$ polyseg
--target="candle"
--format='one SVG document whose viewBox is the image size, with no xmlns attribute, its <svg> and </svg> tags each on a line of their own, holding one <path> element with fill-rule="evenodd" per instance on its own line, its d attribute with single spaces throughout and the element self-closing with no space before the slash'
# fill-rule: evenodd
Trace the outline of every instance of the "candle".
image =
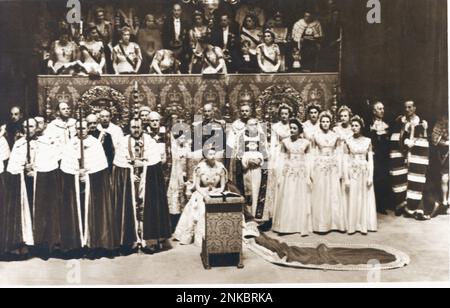
<svg viewBox="0 0 450 308">
<path fill-rule="evenodd" d="M 139 82 L 135 81 L 134 88 L 134 89 L 137 93 L 138 89 L 138 83 Z"/>
<path fill-rule="evenodd" d="M 84 34 L 83 33 L 83 22 L 84 21 L 80 20 L 80 25 L 79 23 L 80 27 L 80 35 Z"/>
</svg>

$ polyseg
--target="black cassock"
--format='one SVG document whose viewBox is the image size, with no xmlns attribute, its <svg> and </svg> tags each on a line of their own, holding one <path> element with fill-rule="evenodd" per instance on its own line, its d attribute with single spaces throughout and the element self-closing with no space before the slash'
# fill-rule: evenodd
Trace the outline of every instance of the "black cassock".
<svg viewBox="0 0 450 308">
<path fill-rule="evenodd" d="M 59 169 L 52 171 L 43 173 L 39 171 L 36 176 L 35 197 L 34 203 L 33 230 L 34 242 L 36 247 L 49 250 L 50 251 L 58 247 L 64 250 L 68 250 L 73 247 L 62 242 L 62 231 L 67 225 L 65 221 L 64 221 L 67 216 L 63 216 L 64 212 L 63 210 L 64 204 L 62 203 L 61 186 L 61 173 Z"/>
<path fill-rule="evenodd" d="M 160 161 L 158 164 L 146 167 L 145 175 L 145 192 L 144 203 L 143 224 L 144 228 L 143 233 L 143 239 L 146 241 L 162 241 L 170 238 L 172 233 L 171 229 L 168 203 L 167 198 L 167 191 L 165 186 L 165 182 L 162 163 Z"/>
<path fill-rule="evenodd" d="M 21 248 L 25 245 L 33 245 L 31 219 L 28 204 L 24 202 L 23 193 L 27 195 L 27 192 L 23 190 L 25 186 L 25 176 L 22 174 L 13 175 L 8 173 L 2 175 L 3 181 L 4 197 L 5 201 L 2 207 L 3 215 L 2 221 L 3 225 L 3 233 L 0 246 L 2 246 L 1 249 L 0 254 L 11 253 Z"/>
<path fill-rule="evenodd" d="M 88 175 L 89 179 L 85 184 L 80 184 L 77 176 L 63 173 L 63 197 L 64 209 L 69 216 L 67 231 L 72 230 L 72 237 L 67 232 L 65 240 L 75 249 L 85 245 L 92 249 L 104 249 L 113 250 L 118 248 L 117 235 L 114 222 L 114 213 L 111 195 L 111 184 L 108 168 L 96 173 Z"/>
<path fill-rule="evenodd" d="M 115 222 L 120 242 L 120 246 L 125 247 L 132 247 L 139 241 L 138 228 L 136 204 L 135 197 L 136 191 L 133 179 L 133 169 L 114 166 L 113 169 L 112 187 L 113 187 L 112 201 L 115 207 Z"/>
<path fill-rule="evenodd" d="M 376 198 L 377 210 L 382 212 L 390 208 L 392 204 L 391 183 L 389 170 L 390 158 L 390 149 L 389 145 L 390 141 L 389 130 L 379 133 L 375 130 L 370 130 L 369 134 L 372 141 L 374 156 L 374 186 Z"/>
</svg>

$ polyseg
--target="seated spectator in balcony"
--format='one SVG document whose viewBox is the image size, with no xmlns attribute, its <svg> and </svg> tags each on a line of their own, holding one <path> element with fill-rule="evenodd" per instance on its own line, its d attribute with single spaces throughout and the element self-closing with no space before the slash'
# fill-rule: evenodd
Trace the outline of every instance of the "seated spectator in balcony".
<svg viewBox="0 0 450 308">
<path fill-rule="evenodd" d="M 48 62 L 49 73 L 57 75 L 70 75 L 78 71 L 81 63 L 78 59 L 78 49 L 77 45 L 73 42 L 69 40 L 70 36 L 70 29 L 68 24 L 62 21 L 59 25 L 59 39 L 52 43 L 50 50 L 50 58 Z"/>
<path fill-rule="evenodd" d="M 261 7 L 257 6 L 257 1 L 255 0 L 248 0 L 246 4 L 240 4 L 238 9 L 236 13 L 236 21 L 240 24 L 242 24 L 247 17 L 248 15 L 252 15 L 256 17 L 263 26 L 266 22 L 266 15 L 264 11 Z"/>
<path fill-rule="evenodd" d="M 251 54 L 256 55 L 256 50 L 258 45 L 262 43 L 261 39 L 263 34 L 262 35 L 262 30 L 259 25 L 259 22 L 257 17 L 253 15 L 248 15 L 244 20 L 241 31 L 241 41 L 246 41 L 250 42 L 250 52 Z"/>
<path fill-rule="evenodd" d="M 227 74 L 227 69 L 226 64 L 222 50 L 218 47 L 211 44 L 211 37 L 203 37 L 199 40 L 202 51 L 201 58 L 200 60 L 202 64 L 202 69 L 201 74 Z M 193 58 L 194 61 L 198 61 L 195 56 Z"/>
<path fill-rule="evenodd" d="M 322 27 L 319 21 L 315 20 L 311 12 L 306 11 L 303 19 L 301 19 L 294 25 L 292 33 L 293 40 L 298 46 L 301 52 L 303 71 L 317 71 L 318 57 L 321 46 L 321 41 L 323 37 Z"/>
<path fill-rule="evenodd" d="M 205 19 L 203 14 L 199 11 L 195 11 L 193 15 L 193 27 L 189 31 L 189 48 L 190 46 L 189 54 L 195 56 L 199 59 L 201 58 L 202 50 L 199 42 L 200 38 L 204 37 L 208 35 L 209 29 L 205 23 Z M 190 72 L 193 74 L 200 74 L 202 68 L 201 61 L 196 61 L 196 65 L 191 68 Z"/>
<path fill-rule="evenodd" d="M 213 44 L 218 47 L 222 49 L 227 67 L 228 72 L 235 72 L 235 66 L 234 61 L 239 50 L 239 46 L 240 40 L 238 28 L 235 24 L 233 24 L 229 14 L 224 12 L 225 13 L 220 14 L 220 21 L 218 27 L 213 30 L 211 35 Z"/>
<path fill-rule="evenodd" d="M 137 74 L 141 66 L 142 62 L 142 56 L 140 48 L 137 44 L 130 41 L 131 35 L 130 28 L 124 27 L 121 31 L 121 39 L 118 44 L 113 50 L 113 65 L 115 74 Z"/>
<path fill-rule="evenodd" d="M 149 14 L 145 16 L 144 23 L 144 27 L 140 29 L 137 35 L 137 42 L 141 49 L 143 57 L 143 63 L 141 67 L 141 73 L 148 73 L 148 69 L 152 63 L 154 56 L 157 51 L 162 49 L 162 45 L 161 28 L 159 24 L 158 24 L 154 15 Z"/>
<path fill-rule="evenodd" d="M 153 74 L 163 75 L 166 74 L 180 74 L 180 63 L 177 59 L 173 51 L 165 49 L 157 51 L 152 61 L 150 68 L 150 73 Z"/>
<path fill-rule="evenodd" d="M 80 49 L 82 65 L 86 73 L 100 75 L 104 73 L 105 64 L 106 62 L 103 42 L 99 40 L 99 34 L 96 26 L 92 23 L 90 23 L 87 28 L 86 40 L 81 42 L 79 49 Z"/>
<path fill-rule="evenodd" d="M 94 11 L 94 15 L 93 22 L 96 27 L 100 41 L 103 42 L 103 46 L 105 54 L 106 64 L 106 69 L 107 73 L 113 73 L 112 60 L 112 49 L 113 47 L 112 42 L 112 38 L 114 30 L 111 22 L 106 19 L 105 9 L 102 7 L 97 7 Z"/>
<path fill-rule="evenodd" d="M 265 27 L 271 30 L 275 35 L 275 43 L 279 46 L 281 53 L 281 60 L 280 71 L 285 73 L 286 69 L 286 56 L 288 52 L 288 45 L 290 41 L 290 35 L 289 30 L 284 21 L 282 14 L 278 11 L 274 16 L 270 23 Z"/>
<path fill-rule="evenodd" d="M 239 54 L 236 59 L 236 64 L 237 72 L 241 74 L 255 74 L 259 72 L 259 67 L 258 63 L 257 56 L 250 53 L 250 42 L 246 41 L 245 41 L 241 43 L 241 49 Z"/>
<path fill-rule="evenodd" d="M 275 44 L 275 34 L 270 30 L 264 30 L 264 43 L 258 45 L 257 50 L 257 56 L 258 62 L 260 69 L 263 73 L 275 73 L 279 71 L 281 63 L 281 53 L 279 48 L 277 44 Z"/>
</svg>

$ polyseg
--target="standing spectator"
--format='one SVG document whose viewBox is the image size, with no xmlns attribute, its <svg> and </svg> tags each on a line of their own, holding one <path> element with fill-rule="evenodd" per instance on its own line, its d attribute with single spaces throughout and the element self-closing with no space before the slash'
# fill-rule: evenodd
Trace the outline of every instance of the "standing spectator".
<svg viewBox="0 0 450 308">
<path fill-rule="evenodd" d="M 138 16 L 136 14 L 136 10 L 134 6 L 127 0 L 121 1 L 119 7 L 116 7 L 115 21 L 116 29 L 120 29 L 124 27 L 130 28 L 131 41 L 135 41 L 137 33 L 138 33 L 140 25 Z"/>
<path fill-rule="evenodd" d="M 234 59 L 236 58 L 236 54 L 239 49 L 239 41 L 240 41 L 238 29 L 236 25 L 231 23 L 231 19 L 228 13 L 222 13 L 220 16 L 220 20 L 217 28 L 213 30 L 212 35 L 212 41 L 214 45 L 221 48 L 223 52 L 228 71 L 229 72 L 234 72 L 235 68 Z"/>
<path fill-rule="evenodd" d="M 186 43 L 187 43 L 189 27 L 187 22 L 181 18 L 182 14 L 182 7 L 178 4 L 174 4 L 172 11 L 172 15 L 168 18 L 166 20 L 163 27 L 162 36 L 163 48 L 173 51 L 182 64 L 182 71 L 185 72 L 189 56 L 186 52 Z"/>
<path fill-rule="evenodd" d="M 284 21 L 283 16 L 279 11 L 274 16 L 272 25 L 268 27 L 275 35 L 275 43 L 279 46 L 281 54 L 281 60 L 280 71 L 282 72 L 286 71 L 286 55 L 288 51 L 288 43 L 290 39 L 289 29 L 286 26 Z"/>
<path fill-rule="evenodd" d="M 209 29 L 205 23 L 204 15 L 199 11 L 195 11 L 193 17 L 194 22 L 193 26 L 189 31 L 189 45 L 190 49 L 189 52 L 195 60 L 193 65 L 190 70 L 190 74 L 201 74 L 201 63 L 200 59 L 201 59 L 202 50 L 199 41 L 202 37 L 207 36 Z"/>
<path fill-rule="evenodd" d="M 255 0 L 248 0 L 246 4 L 241 4 L 238 9 L 236 13 L 236 21 L 240 24 L 242 24 L 249 14 L 250 15 L 255 16 L 259 21 L 262 26 L 266 23 L 266 15 L 264 11 L 261 7 L 257 6 L 257 1 Z"/>
<path fill-rule="evenodd" d="M 140 29 L 137 35 L 137 42 L 141 49 L 143 58 L 143 64 L 141 67 L 141 73 L 148 73 L 148 70 L 152 62 L 156 52 L 162 48 L 161 28 L 157 23 L 154 15 L 149 14 L 145 16 L 144 23 L 144 27 L 140 28 Z"/>
<path fill-rule="evenodd" d="M 258 45 L 257 49 L 257 53 L 258 63 L 260 68 L 263 73 L 275 73 L 279 71 L 281 63 L 281 53 L 279 47 L 275 42 L 275 34 L 270 30 L 264 30 L 264 43 Z"/>
<path fill-rule="evenodd" d="M 321 41 L 323 37 L 322 27 L 319 21 L 315 20 L 311 12 L 307 11 L 304 15 L 304 18 L 299 20 L 294 26 L 292 33 L 293 40 L 298 46 L 301 52 L 303 71 L 315 71 L 317 68 L 318 57 L 321 46 Z"/>
<path fill-rule="evenodd" d="M 98 35 L 100 40 L 103 44 L 106 62 L 106 69 L 107 73 L 113 73 L 112 58 L 112 42 L 113 30 L 114 32 L 113 26 L 110 21 L 105 20 L 105 11 L 103 7 L 99 7 L 95 9 L 94 16 L 94 23 L 97 29 Z"/>
<path fill-rule="evenodd" d="M 249 16 L 246 16 L 243 22 L 241 32 L 241 42 L 244 41 L 248 41 L 250 44 L 250 53 L 256 56 L 256 52 L 257 46 L 261 44 L 261 40 L 262 36 L 263 35 L 262 30 L 259 25 L 259 22 L 256 16 L 252 15 L 247 15 Z"/>
<path fill-rule="evenodd" d="M 324 31 L 326 34 L 324 40 L 320 63 L 321 71 L 330 72 L 335 72 L 339 71 L 339 57 L 341 37 L 341 32 L 340 15 L 339 11 L 335 10 L 331 14 L 331 19 L 325 24 Z"/>
</svg>

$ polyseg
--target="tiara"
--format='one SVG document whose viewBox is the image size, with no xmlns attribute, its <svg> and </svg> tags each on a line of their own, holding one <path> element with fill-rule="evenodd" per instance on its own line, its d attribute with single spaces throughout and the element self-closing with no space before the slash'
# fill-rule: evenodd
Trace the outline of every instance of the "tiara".
<svg viewBox="0 0 450 308">
<path fill-rule="evenodd" d="M 339 115 L 342 113 L 340 112 L 347 111 L 349 113 L 350 117 L 354 114 L 353 113 L 352 111 L 348 106 L 344 105 L 342 106 L 338 109 L 338 110 L 337 114 Z"/>
</svg>

